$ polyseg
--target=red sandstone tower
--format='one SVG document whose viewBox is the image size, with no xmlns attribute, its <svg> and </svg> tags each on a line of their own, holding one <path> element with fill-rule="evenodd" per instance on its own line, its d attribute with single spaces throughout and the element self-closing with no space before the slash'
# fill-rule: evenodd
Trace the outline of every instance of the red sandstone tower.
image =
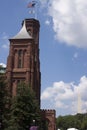
<svg viewBox="0 0 87 130">
<path fill-rule="evenodd" d="M 30 85 L 34 91 L 36 95 L 37 100 L 38 100 L 40 106 L 40 99 L 41 81 L 40 65 L 39 54 L 39 31 L 40 25 L 38 20 L 34 19 L 25 19 L 22 24 L 22 27 L 20 31 L 17 35 L 10 39 L 9 38 L 10 43 L 10 47 L 9 54 L 7 61 L 6 76 L 9 83 L 10 91 L 12 95 L 12 96 L 16 95 L 16 88 L 18 83 L 22 81 L 23 81 Z M 56 130 L 55 110 L 42 110 L 42 114 L 43 120 L 47 121 L 48 123 L 48 130 Z"/>
<path fill-rule="evenodd" d="M 12 95 L 16 95 L 16 88 L 18 83 L 22 81 L 26 82 L 27 83 L 32 87 L 36 94 L 37 99 L 38 99 L 40 105 L 40 93 L 41 79 L 40 68 L 39 51 L 39 31 L 40 25 L 38 20 L 32 19 L 25 19 L 22 24 L 22 27 L 20 31 L 17 35 L 10 39 L 9 38 L 10 43 L 10 47 L 9 54 L 7 61 L 7 64 L 6 75 L 9 82 L 10 90 L 12 94 Z"/>
</svg>

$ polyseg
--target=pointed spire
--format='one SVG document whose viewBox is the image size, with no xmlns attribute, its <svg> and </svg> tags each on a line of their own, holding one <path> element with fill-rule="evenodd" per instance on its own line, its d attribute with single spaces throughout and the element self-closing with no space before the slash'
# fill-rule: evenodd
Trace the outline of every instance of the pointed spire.
<svg viewBox="0 0 87 130">
<path fill-rule="evenodd" d="M 18 33 L 17 35 L 16 35 L 12 38 L 10 39 L 32 39 L 32 35 L 31 37 L 27 31 L 25 23 L 25 20 L 21 29 Z"/>
</svg>

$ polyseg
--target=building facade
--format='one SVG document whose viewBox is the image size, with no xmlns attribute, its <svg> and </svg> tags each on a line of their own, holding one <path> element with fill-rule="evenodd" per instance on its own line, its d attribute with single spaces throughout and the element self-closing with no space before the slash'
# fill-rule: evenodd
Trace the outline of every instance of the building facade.
<svg viewBox="0 0 87 130">
<path fill-rule="evenodd" d="M 23 81 L 31 86 L 36 95 L 36 97 L 39 103 L 39 107 L 40 105 L 40 100 L 41 82 L 41 75 L 40 68 L 39 51 L 39 33 L 40 25 L 38 20 L 34 19 L 25 19 L 22 23 L 22 27 L 18 34 L 13 37 L 9 39 L 10 43 L 9 56 L 8 54 L 7 63 L 6 74 L 8 82 L 9 82 L 9 90 L 11 93 L 13 97 L 14 95 L 15 97 L 16 93 L 17 84 Z M 44 119 L 48 119 L 49 123 L 48 128 L 49 126 L 48 130 L 55 130 L 55 111 L 53 110 L 45 111 L 47 110 L 42 110 L 42 115 Z"/>
<path fill-rule="evenodd" d="M 40 105 L 40 90 L 41 84 L 40 86 L 41 79 L 40 69 L 39 52 L 39 30 L 40 24 L 39 26 L 39 21 L 38 21 L 34 19 L 25 19 L 22 24 L 22 28 L 19 33 L 15 36 L 13 38 L 9 39 L 10 43 L 10 46 L 9 55 L 7 59 L 7 66 L 6 73 L 7 79 L 9 82 L 10 90 L 13 96 L 16 95 L 16 88 L 18 83 L 22 81 L 26 82 L 28 84 L 32 87 L 36 94 L 37 99 L 38 99 Z"/>
</svg>

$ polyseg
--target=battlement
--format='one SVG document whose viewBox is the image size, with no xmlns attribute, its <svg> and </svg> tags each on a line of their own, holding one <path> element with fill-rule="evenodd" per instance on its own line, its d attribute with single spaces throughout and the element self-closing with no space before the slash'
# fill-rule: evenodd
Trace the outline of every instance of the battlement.
<svg viewBox="0 0 87 130">
<path fill-rule="evenodd" d="M 53 109 L 41 109 L 42 112 L 50 113 L 54 113 L 57 112 Z"/>
<path fill-rule="evenodd" d="M 43 117 L 46 116 L 55 116 L 56 115 L 56 111 L 53 109 L 41 109 L 41 112 Z"/>
<path fill-rule="evenodd" d="M 48 123 L 48 130 L 56 130 L 56 117 L 55 119 L 56 115 L 55 117 L 56 113 L 57 112 L 53 109 L 42 109 L 41 112 L 43 120 L 47 121 Z"/>
</svg>

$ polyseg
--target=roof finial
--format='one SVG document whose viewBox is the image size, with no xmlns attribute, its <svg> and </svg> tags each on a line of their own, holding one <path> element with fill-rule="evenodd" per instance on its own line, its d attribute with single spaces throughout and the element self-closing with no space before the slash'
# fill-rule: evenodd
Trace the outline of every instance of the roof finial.
<svg viewBox="0 0 87 130">
<path fill-rule="evenodd" d="M 36 4 L 39 2 L 35 1 L 32 1 L 30 2 L 29 2 L 27 6 L 29 9 L 29 14 L 34 14 L 36 16 L 34 16 L 36 20 L 37 18 L 37 8 Z M 36 8 L 35 9 L 35 7 L 36 7 Z"/>
</svg>

